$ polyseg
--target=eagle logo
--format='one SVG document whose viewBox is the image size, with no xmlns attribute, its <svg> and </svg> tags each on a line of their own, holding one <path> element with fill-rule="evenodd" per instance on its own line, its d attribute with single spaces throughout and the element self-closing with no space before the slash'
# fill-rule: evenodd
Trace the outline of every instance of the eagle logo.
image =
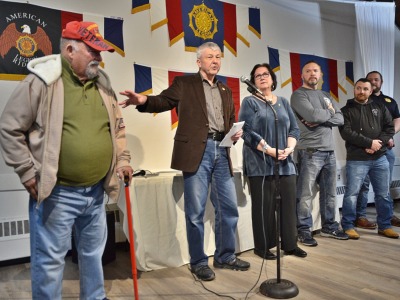
<svg viewBox="0 0 400 300">
<path fill-rule="evenodd" d="M 52 45 L 50 40 L 46 33 L 42 28 L 38 26 L 36 33 L 32 34 L 31 29 L 28 25 L 21 26 L 22 32 L 18 31 L 14 22 L 13 24 L 8 25 L 1 35 L 0 38 L 0 56 L 3 58 L 9 52 L 11 48 L 15 47 L 19 51 L 21 56 L 28 57 L 32 57 L 39 49 L 46 55 L 52 54 Z"/>
</svg>

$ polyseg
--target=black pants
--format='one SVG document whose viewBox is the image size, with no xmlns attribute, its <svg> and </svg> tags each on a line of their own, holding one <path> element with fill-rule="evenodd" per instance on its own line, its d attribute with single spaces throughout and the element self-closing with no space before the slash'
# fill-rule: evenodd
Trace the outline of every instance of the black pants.
<svg viewBox="0 0 400 300">
<path fill-rule="evenodd" d="M 276 219 L 275 214 L 276 204 L 275 191 L 276 185 L 274 176 L 266 176 L 263 184 L 263 177 L 249 177 L 251 200 L 252 198 L 252 221 L 254 244 L 256 250 L 263 252 L 276 246 Z M 297 245 L 296 210 L 296 175 L 280 176 L 281 212 L 280 216 L 281 220 L 281 246 L 282 250 L 289 251 L 295 249 Z M 262 190 L 264 188 L 264 197 L 262 200 Z M 265 239 L 264 237 L 265 230 Z"/>
</svg>

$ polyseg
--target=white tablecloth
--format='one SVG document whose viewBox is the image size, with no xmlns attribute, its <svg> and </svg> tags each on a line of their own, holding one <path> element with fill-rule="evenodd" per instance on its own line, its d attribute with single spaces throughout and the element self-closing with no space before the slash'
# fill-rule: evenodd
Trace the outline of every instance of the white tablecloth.
<svg viewBox="0 0 400 300">
<path fill-rule="evenodd" d="M 160 173 L 160 175 L 146 178 L 140 177 L 135 177 L 130 188 L 130 194 L 132 211 L 137 269 L 147 271 L 168 267 L 177 267 L 189 263 L 189 258 L 185 222 L 183 191 L 183 176 L 179 173 Z M 235 181 L 238 198 L 239 219 L 237 228 L 236 251 L 241 252 L 253 248 L 253 242 L 251 216 L 251 201 L 246 187 L 242 183 L 243 178 L 240 173 L 235 173 Z M 214 210 L 210 201 L 208 201 L 204 218 L 205 228 L 205 253 L 212 256 L 215 250 L 214 221 Z M 118 202 L 118 206 L 125 215 L 126 207 L 124 195 Z M 127 218 L 124 217 L 124 233 L 129 237 Z"/>
</svg>

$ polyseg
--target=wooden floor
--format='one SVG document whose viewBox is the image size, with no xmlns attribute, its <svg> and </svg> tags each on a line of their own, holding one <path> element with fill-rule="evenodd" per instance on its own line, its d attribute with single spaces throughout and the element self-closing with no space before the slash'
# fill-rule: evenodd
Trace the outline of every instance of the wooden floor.
<svg viewBox="0 0 400 300">
<path fill-rule="evenodd" d="M 281 279 L 293 282 L 299 288 L 299 294 L 294 298 L 311 300 L 316 299 L 338 300 L 361 299 L 381 300 L 400 299 L 400 239 L 391 239 L 379 236 L 375 231 L 359 229 L 361 238 L 357 240 L 340 241 L 315 235 L 319 245 L 315 247 L 301 247 L 308 252 L 308 257 L 303 259 L 284 255 L 281 259 Z M 221 299 L 213 293 L 229 296 L 224 299 L 263 299 L 268 298 L 258 292 L 261 283 L 269 279 L 277 278 L 276 267 L 276 261 L 265 261 L 262 266 L 262 259 L 254 255 L 251 250 L 240 254 L 240 258 L 247 260 L 251 263 L 251 270 L 244 272 L 215 269 L 216 277 L 214 281 L 204 283 L 194 280 L 187 266 L 164 269 L 139 274 L 138 282 L 140 299 L 151 300 L 159 299 L 180 300 Z M 117 259 L 104 267 L 107 296 L 112 300 L 134 299 L 134 293 L 128 247 L 119 247 L 117 253 Z M 30 267 L 29 263 L 0 267 L 0 299 L 31 299 L 30 286 Z M 63 299 L 77 299 L 79 294 L 78 267 L 71 260 L 68 256 L 64 278 Z M 371 219 L 375 219 L 375 207 L 368 207 L 368 215 Z M 400 217 L 400 203 L 396 200 L 395 207 L 396 214 Z M 400 233 L 400 228 L 394 227 L 396 231 Z"/>
</svg>

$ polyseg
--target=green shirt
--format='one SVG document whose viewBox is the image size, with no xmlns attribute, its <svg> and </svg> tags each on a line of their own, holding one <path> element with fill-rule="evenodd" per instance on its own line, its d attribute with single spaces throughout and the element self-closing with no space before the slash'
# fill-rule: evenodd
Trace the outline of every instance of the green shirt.
<svg viewBox="0 0 400 300">
<path fill-rule="evenodd" d="M 62 77 L 64 88 L 64 114 L 60 156 L 59 160 L 58 179 L 58 184 L 72 186 L 90 186 L 100 181 L 107 173 L 111 164 L 113 151 L 108 113 L 95 83 L 97 78 L 82 83 L 74 73 L 66 60 L 62 58 Z"/>
</svg>

